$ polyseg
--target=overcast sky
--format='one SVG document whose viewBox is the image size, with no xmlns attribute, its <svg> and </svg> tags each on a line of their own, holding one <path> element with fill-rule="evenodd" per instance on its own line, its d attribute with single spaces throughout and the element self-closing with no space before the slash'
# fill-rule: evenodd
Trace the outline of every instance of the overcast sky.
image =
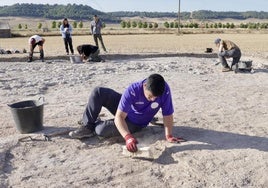
<svg viewBox="0 0 268 188">
<path fill-rule="evenodd" d="M 31 0 L 0 0 L 0 6 L 8 5 L 12 5 L 16 3 L 23 3 L 46 4 L 79 4 L 88 5 L 95 9 L 105 12 L 122 11 L 132 11 L 165 12 L 177 12 L 178 10 L 179 0 L 56 0 L 39 0 L 35 1 Z M 209 10 L 216 11 L 239 11 L 237 12 L 246 11 L 264 11 L 268 12 L 268 0 L 181 0 L 181 11 Z"/>
</svg>

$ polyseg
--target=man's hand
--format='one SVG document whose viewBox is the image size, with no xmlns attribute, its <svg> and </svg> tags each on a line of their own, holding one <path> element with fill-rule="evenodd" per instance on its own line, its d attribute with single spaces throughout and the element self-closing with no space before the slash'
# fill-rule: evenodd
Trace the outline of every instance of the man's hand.
<svg viewBox="0 0 268 188">
<path fill-rule="evenodd" d="M 127 134 L 124 138 L 126 143 L 127 150 L 131 152 L 136 152 L 137 150 L 137 145 L 135 145 L 139 143 L 138 142 L 131 134 Z"/>
<path fill-rule="evenodd" d="M 186 140 L 182 138 L 173 137 L 172 135 L 166 135 L 166 140 L 171 143 L 175 143 L 186 142 Z"/>
</svg>

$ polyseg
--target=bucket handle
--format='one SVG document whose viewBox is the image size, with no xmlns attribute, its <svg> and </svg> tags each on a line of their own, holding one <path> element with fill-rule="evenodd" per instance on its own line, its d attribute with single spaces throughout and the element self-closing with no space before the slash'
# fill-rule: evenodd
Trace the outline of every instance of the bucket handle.
<svg viewBox="0 0 268 188">
<path fill-rule="evenodd" d="M 45 102 L 45 97 L 43 96 L 41 97 L 39 97 L 38 101 L 42 102 L 43 105 Z M 11 107 L 13 105 L 11 104 L 7 104 L 7 106 Z"/>
<path fill-rule="evenodd" d="M 39 97 L 38 101 L 42 102 L 43 105 L 45 102 L 45 98 L 46 97 L 42 96 L 40 97 Z"/>
</svg>

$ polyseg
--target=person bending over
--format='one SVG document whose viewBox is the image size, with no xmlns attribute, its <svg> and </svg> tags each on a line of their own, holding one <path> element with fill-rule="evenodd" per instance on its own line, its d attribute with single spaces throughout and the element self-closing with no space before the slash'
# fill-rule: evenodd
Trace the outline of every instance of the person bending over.
<svg viewBox="0 0 268 188">
<path fill-rule="evenodd" d="M 38 35 L 34 35 L 30 37 L 28 41 L 30 49 L 28 60 L 28 62 L 32 62 L 33 58 L 33 54 L 34 50 L 37 45 L 39 46 L 40 58 L 42 61 L 43 63 L 44 59 L 44 54 L 43 45 L 45 41 L 45 39 Z"/>
<path fill-rule="evenodd" d="M 100 52 L 98 47 L 93 45 L 88 44 L 85 44 L 77 46 L 77 50 L 81 57 L 81 60 L 84 61 L 88 61 L 99 62 L 104 60 L 99 56 L 99 54 Z"/>
</svg>

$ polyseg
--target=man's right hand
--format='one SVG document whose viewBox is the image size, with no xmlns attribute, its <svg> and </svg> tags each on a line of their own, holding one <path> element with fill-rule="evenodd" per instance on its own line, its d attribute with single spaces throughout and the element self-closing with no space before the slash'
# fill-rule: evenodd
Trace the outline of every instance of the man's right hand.
<svg viewBox="0 0 268 188">
<path fill-rule="evenodd" d="M 171 136 L 173 135 L 166 135 L 166 140 L 171 143 L 175 143 L 186 142 L 186 140 L 182 138 L 176 137 Z"/>
<path fill-rule="evenodd" d="M 127 134 L 124 138 L 126 143 L 127 150 L 131 152 L 136 152 L 137 150 L 137 145 L 135 145 L 139 143 L 138 142 L 131 134 Z"/>
</svg>

